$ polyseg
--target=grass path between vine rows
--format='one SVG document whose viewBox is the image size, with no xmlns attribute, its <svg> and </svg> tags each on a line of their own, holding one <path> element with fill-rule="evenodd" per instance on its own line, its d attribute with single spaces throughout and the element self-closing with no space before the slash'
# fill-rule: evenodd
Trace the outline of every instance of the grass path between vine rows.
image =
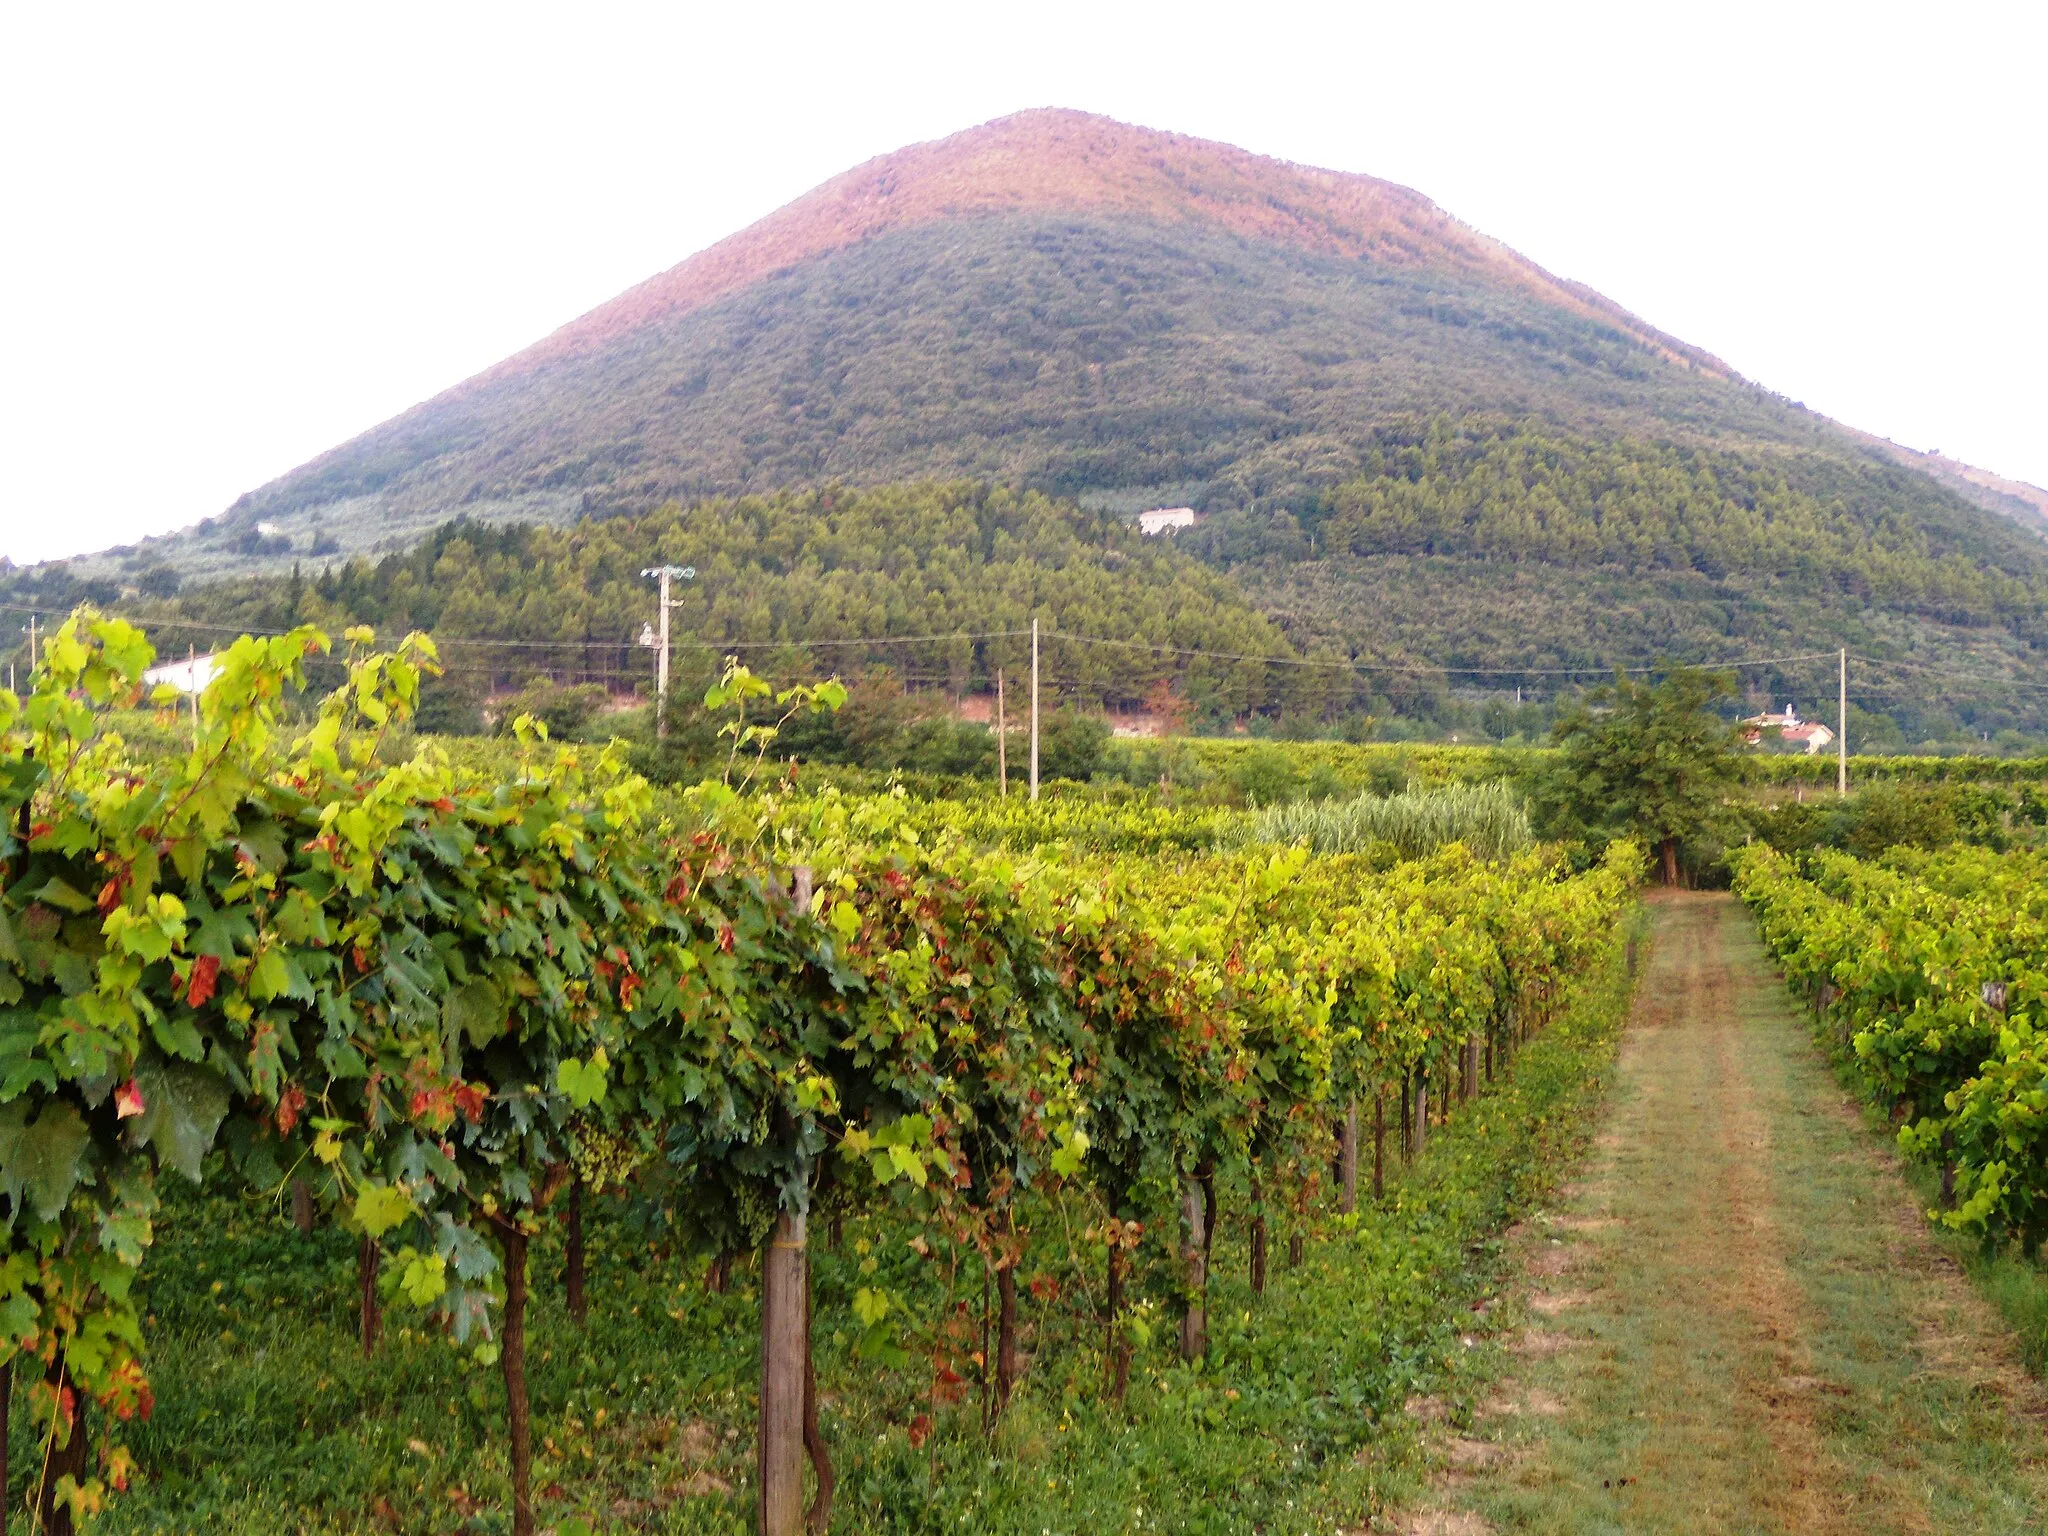
<svg viewBox="0 0 2048 1536">
<path fill-rule="evenodd" d="M 1727 895 L 1674 894 L 1655 900 L 1653 950 L 1621 1048 L 1616 1086 L 1583 1178 L 1510 1235 L 1520 1279 L 1501 1305 L 1504 1379 L 1473 1413 L 1445 1418 L 1431 1438 L 1437 1470 L 1426 1496 L 1391 1524 L 1411 1536 L 1483 1536 L 1487 1532 L 1653 1533 L 2039 1532 L 2048 1529 L 2048 1395 L 2023 1369 L 2012 1337 L 1930 1233 L 1889 1149 L 1864 1124 L 1762 951 L 1745 911 Z"/>
</svg>

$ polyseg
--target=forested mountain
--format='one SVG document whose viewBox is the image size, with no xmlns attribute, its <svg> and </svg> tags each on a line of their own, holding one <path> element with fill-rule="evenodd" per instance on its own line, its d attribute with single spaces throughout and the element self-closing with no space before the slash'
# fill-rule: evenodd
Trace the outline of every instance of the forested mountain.
<svg viewBox="0 0 2048 1536">
<path fill-rule="evenodd" d="M 313 576 L 243 578 L 130 608 L 174 635 L 177 623 L 276 630 L 298 622 L 434 631 L 452 677 L 477 697 L 512 690 L 537 674 L 626 694 L 645 689 L 653 664 L 640 632 L 655 617 L 655 585 L 640 572 L 652 564 L 688 566 L 694 578 L 674 583 L 675 674 L 685 695 L 736 648 L 759 670 L 778 676 L 859 675 L 885 666 L 900 684 L 951 700 L 993 690 L 998 670 L 1018 689 L 1029 676 L 1031 619 L 1041 620 L 1043 660 L 1056 698 L 1113 710 L 1135 710 L 1166 686 L 1183 713 L 1220 722 L 1259 710 L 1321 715 L 1352 703 L 1347 675 L 1218 657 L 1296 657 L 1296 650 L 1226 577 L 1164 540 L 1143 538 L 1127 521 L 1041 496 L 967 483 L 925 482 L 908 486 L 800 492 L 665 506 L 641 518 L 590 518 L 568 529 L 449 523 L 406 554 L 334 565 Z"/>
<path fill-rule="evenodd" d="M 1066 505 L 1025 519 L 1086 546 L 1100 591 L 1081 608 L 1131 614 L 1174 605 L 1152 583 L 1188 583 L 1180 606 L 1233 618 L 1263 611 L 1295 647 L 1327 647 L 1364 663 L 1526 670 L 1689 657 L 1854 647 L 1902 664 L 1866 677 L 1867 699 L 1915 736 L 2048 725 L 2034 694 L 2009 684 L 2038 664 L 2048 555 L 2010 483 L 1878 443 L 1769 393 L 1579 285 L 1557 279 L 1406 189 L 1070 112 L 1028 112 L 861 166 L 498 365 L 248 496 L 196 532 L 12 580 L 12 596 L 50 603 L 93 582 L 156 594 L 222 575 L 334 568 L 351 555 L 396 556 L 453 519 L 491 525 L 650 517 L 722 527 L 734 496 L 803 522 L 822 505 L 779 492 L 918 483 L 904 507 L 949 507 L 928 530 L 890 516 L 864 529 L 864 558 L 934 569 L 964 558 L 986 491 L 932 490 L 954 480 L 1044 494 Z M 974 582 L 895 593 L 896 614 L 984 631 L 1008 626 L 1041 557 L 1062 578 L 1079 569 L 1050 551 L 988 562 Z M 491 603 L 445 610 L 450 634 L 553 603 L 531 576 L 581 544 L 537 533 L 505 545 Z M 1207 519 L 1182 545 L 1230 575 L 1221 586 L 1073 519 L 1186 503 Z M 400 574 L 491 544 L 471 531 L 391 567 Z M 804 637 L 856 616 L 826 584 Z M 980 674 L 931 656 L 917 663 L 935 684 L 973 688 Z M 735 616 L 684 610 L 681 622 L 739 635 Z M 591 614 L 621 628 L 624 597 L 593 597 Z M 1761 687 L 1810 689 L 1805 677 L 1760 675 Z M 620 572 L 654 558 L 620 544 Z M 590 548 L 624 534 L 584 530 Z"/>
</svg>

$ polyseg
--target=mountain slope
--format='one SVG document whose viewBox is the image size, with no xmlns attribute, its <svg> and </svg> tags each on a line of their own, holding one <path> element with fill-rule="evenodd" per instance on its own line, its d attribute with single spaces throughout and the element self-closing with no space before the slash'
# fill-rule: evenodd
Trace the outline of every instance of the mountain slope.
<svg viewBox="0 0 2048 1536">
<path fill-rule="evenodd" d="M 570 324 L 543 341 L 247 497 L 178 557 L 204 570 L 313 547 L 395 548 L 458 510 L 491 519 L 567 520 L 586 511 L 645 510 L 666 496 L 756 491 L 838 478 L 873 483 L 940 474 L 974 474 L 1120 502 L 1170 494 L 1216 508 L 1310 497 L 1358 470 L 1357 441 L 1389 413 L 1499 411 L 1605 436 L 1689 437 L 1863 455 L 1870 450 L 1841 429 L 1734 377 L 1724 365 L 1468 228 L 1416 193 L 1369 177 L 1299 167 L 1224 146 L 1069 112 L 1027 112 L 867 163 Z"/>
<path fill-rule="evenodd" d="M 73 568 L 143 588 L 405 550 L 455 516 L 496 524 L 647 514 L 669 501 L 957 479 L 1045 492 L 1096 513 L 1189 503 L 1209 516 L 1189 546 L 1226 568 L 1300 646 L 1332 646 L 1366 663 L 1543 668 L 1847 644 L 1984 678 L 1928 708 L 1926 676 L 1899 672 L 1869 697 L 1933 734 L 2048 726 L 2048 703 L 2016 688 L 2048 646 L 2048 552 L 2013 484 L 1859 434 L 1765 390 L 1579 285 L 1556 278 L 1404 188 L 1070 112 L 1021 114 L 863 165 L 482 373 L 251 494 L 201 529 Z"/>
</svg>

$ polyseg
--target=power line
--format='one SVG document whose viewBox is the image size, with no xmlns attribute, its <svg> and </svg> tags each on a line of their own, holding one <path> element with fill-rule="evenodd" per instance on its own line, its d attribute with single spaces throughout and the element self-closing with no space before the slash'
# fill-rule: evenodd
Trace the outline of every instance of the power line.
<svg viewBox="0 0 2048 1536">
<path fill-rule="evenodd" d="M 1044 629 L 1041 638 L 1073 645 L 1144 652 L 1155 655 L 1366 675 L 1493 677 L 1606 677 L 1625 663 L 1562 667 L 1373 662 L 1345 659 L 1229 652 Z M 783 649 L 821 650 L 1029 638 L 1031 631 L 1027 628 L 900 635 L 672 641 L 673 648 L 718 653 Z M 629 651 L 638 647 L 637 639 L 588 636 L 544 639 L 432 634 L 437 649 L 479 651 Z M 1851 653 L 1852 662 L 1881 669 L 1906 669 L 1950 680 L 1999 689 L 2048 690 L 2048 681 L 2035 682 L 1962 671 L 1941 665 Z M 1708 670 L 1739 670 L 1836 660 L 1837 650 L 1773 656 L 1666 662 L 1636 669 L 1656 673 L 1683 666 Z M 276 637 L 289 631 L 252 625 L 223 624 L 179 618 L 153 618 L 135 621 L 144 629 L 171 629 L 236 636 Z M 16 604 L 0 604 L 0 611 L 27 616 L 55 612 Z M 620 669 L 586 664 L 585 669 L 620 676 Z M 1879 691 L 1882 685 L 1863 684 L 1859 691 Z"/>
<path fill-rule="evenodd" d="M 2030 681 L 2014 678 L 1996 678 L 1974 673 L 1961 672 L 1935 664 L 1868 657 L 1852 652 L 1851 659 L 1862 664 L 1880 668 L 1905 669 L 1955 681 L 1962 681 L 2004 688 L 2037 690 L 2048 689 L 2048 681 Z"/>
</svg>

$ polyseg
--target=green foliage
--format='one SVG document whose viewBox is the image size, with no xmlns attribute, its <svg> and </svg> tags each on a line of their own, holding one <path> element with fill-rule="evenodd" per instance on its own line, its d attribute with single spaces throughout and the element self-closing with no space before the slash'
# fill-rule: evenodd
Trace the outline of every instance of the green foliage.
<svg viewBox="0 0 2048 1536">
<path fill-rule="evenodd" d="M 1060 709 L 1041 721 L 1040 770 L 1042 779 L 1089 780 L 1102 767 L 1111 738 L 1111 727 L 1100 716 L 1071 709 Z"/>
<path fill-rule="evenodd" d="M 2048 1229 L 2048 1135 L 2044 1135 L 2041 1083 L 2047 1067 L 2048 915 L 2045 856 L 1974 849 L 1895 853 L 1878 863 L 1825 851 L 1798 862 L 1759 844 L 1736 857 L 1736 888 L 1757 914 L 1760 930 L 1794 988 L 1813 997 L 1819 1023 L 1852 1049 L 1859 1076 L 1899 1125 L 1899 1145 L 1908 1156 L 1952 1169 L 1954 1200 L 1929 1215 L 1982 1240 L 1988 1254 L 2014 1244 L 2031 1259 Z"/>
<path fill-rule="evenodd" d="M 651 656 L 637 639 L 653 608 L 652 586 L 638 574 L 651 560 L 691 561 L 699 575 L 676 588 L 673 727 L 684 738 L 705 718 L 695 711 L 726 653 L 740 647 L 760 675 L 780 684 L 825 673 L 860 679 L 886 666 L 898 683 L 949 696 L 991 691 L 1000 668 L 1020 709 L 1034 613 L 1046 629 L 1163 647 L 1265 657 L 1293 654 L 1277 628 L 1253 612 L 1231 583 L 1162 539 L 1145 539 L 1123 521 L 1045 498 L 972 484 L 927 482 L 862 491 L 841 487 L 666 506 L 642 516 L 586 521 L 569 530 L 449 523 L 410 553 L 329 568 L 309 584 L 299 607 L 322 623 L 430 630 L 445 638 L 449 675 L 479 693 L 524 683 L 542 661 L 564 687 L 602 680 L 622 690 L 651 682 Z M 1231 662 L 1045 640 L 1042 653 L 1054 700 L 1135 709 L 1164 684 L 1201 716 L 1220 719 L 1285 706 L 1312 682 L 1254 662 Z M 279 600 L 279 582 L 254 580 L 186 592 L 174 607 L 181 616 L 231 624 L 265 622 Z M 846 761 L 870 761 L 874 744 L 853 738 Z M 516 642 L 500 649 L 458 643 L 466 635 Z M 904 724 L 875 711 L 875 737 Z M 1004 637 L 981 641 L 945 636 L 995 631 Z M 850 636 L 873 637 L 873 645 L 845 646 Z"/>
<path fill-rule="evenodd" d="M 1378 882 L 1299 847 L 1148 859 L 1043 843 L 1030 865 L 895 795 L 740 796 L 788 723 L 846 702 L 837 683 L 773 685 L 734 661 L 705 696 L 729 752 L 727 776 L 660 799 L 608 749 L 553 748 L 533 720 L 516 722 L 516 772 L 466 772 L 432 749 L 385 761 L 436 660 L 424 639 L 378 653 L 358 628 L 345 678 L 296 740 L 277 730 L 282 701 L 326 642 L 314 631 L 235 643 L 201 703 L 196 750 L 129 757 L 99 713 L 132 701 L 151 649 L 130 627 L 85 612 L 56 632 L 27 703 L 0 696 L 10 807 L 0 973 L 10 1030 L 0 1081 L 0 1186 L 10 1209 L 5 1338 L 123 1414 L 148 1405 L 132 1280 L 153 1240 L 156 1171 L 221 1171 L 273 1194 L 295 1175 L 348 1226 L 394 1245 L 390 1287 L 467 1347 L 488 1336 L 494 1307 L 523 1295 L 525 1252 L 553 1195 L 574 1175 L 659 1164 L 642 1197 L 662 1227 L 717 1252 L 760 1244 L 779 1211 L 892 1211 L 921 1225 L 918 1253 L 1014 1262 L 1018 1197 L 1071 1183 L 1099 1198 L 1121 1235 L 1163 1188 L 1225 1172 L 1305 1194 L 1321 1155 L 1318 1115 L 1340 1072 L 1442 1072 L 1450 1051 L 1481 1032 L 1519 1041 L 1614 925 L 1638 870 L 1630 847 L 1580 876 L 1547 858 L 1483 867 L 1456 850 Z M 947 1314 L 894 1317 L 873 1358 L 944 1339 Z M 1132 809 L 1126 840 L 1187 838 L 1201 818 Z M 1164 1286 L 1192 1316 L 1204 1283 L 1182 1270 Z M 521 1355 L 498 1356 L 523 1422 Z M 1008 815 L 1037 836 L 1041 813 L 1015 802 Z"/>
<path fill-rule="evenodd" d="M 497 705 L 499 734 L 512 735 L 516 721 L 528 717 L 544 726 L 552 739 L 573 740 L 608 703 L 607 691 L 598 683 L 563 687 L 544 675 L 532 678 L 522 689 Z M 462 705 L 452 702 L 446 707 L 448 723 L 460 723 Z"/>
<path fill-rule="evenodd" d="M 1553 836 L 1636 836 L 1657 849 L 1662 857 L 1666 883 L 1677 883 L 1677 846 L 1700 831 L 1719 812 L 1723 794 L 1740 772 L 1732 750 L 1734 730 L 1709 707 L 1735 690 L 1726 676 L 1678 668 L 1654 686 L 1620 676 L 1612 686 L 1590 693 L 1586 705 L 1561 720 L 1555 731 L 1560 754 L 1533 779 L 1533 796 L 1542 822 Z"/>
<path fill-rule="evenodd" d="M 1364 796 L 1349 800 L 1273 806 L 1233 831 L 1232 836 L 1250 842 L 1279 843 L 1304 842 L 1320 854 L 1365 853 L 1384 846 L 1403 859 L 1422 858 L 1451 842 L 1458 842 L 1483 859 L 1502 859 L 1526 849 L 1533 841 L 1528 813 L 1519 793 L 1503 781 L 1488 784 L 1412 790 L 1386 797 Z"/>
<path fill-rule="evenodd" d="M 849 1215 L 842 1249 L 812 1248 L 820 1416 L 840 1483 L 836 1527 L 899 1536 L 941 1527 L 1009 1536 L 1125 1529 L 1134 1511 L 1185 1510 L 1188 1529 L 1219 1536 L 1259 1524 L 1277 1536 L 1312 1536 L 1335 1515 L 1362 1524 L 1385 1498 L 1389 1469 L 1417 1469 L 1404 1403 L 1418 1393 L 1460 1401 L 1483 1390 L 1463 1338 L 1492 1277 L 1472 1257 L 1501 1226 L 1538 1207 L 1578 1154 L 1610 1065 L 1627 989 L 1613 966 L 1595 973 L 1573 1012 L 1536 1040 L 1471 1113 L 1455 1116 L 1413 1171 L 1393 1167 L 1388 1205 L 1340 1219 L 1325 1204 L 1309 1216 L 1303 1266 L 1275 1266 L 1263 1298 L 1247 1287 L 1242 1185 L 1223 1183 L 1211 1361 L 1198 1372 L 1176 1362 L 1162 1327 L 1136 1352 L 1127 1400 L 1112 1404 L 1101 1391 L 1101 1244 L 1083 1235 L 1080 1207 L 1034 1192 L 1019 1214 L 1033 1241 L 1018 1286 L 1034 1346 L 1030 1370 L 992 1445 L 981 1431 L 971 1335 L 940 1357 L 965 1383 L 931 1402 L 932 1358 L 883 1367 L 862 1352 L 861 1293 L 888 1295 L 882 1325 L 950 1310 L 947 1266 L 908 1249 L 917 1225 L 887 1212 Z M 326 1226 L 304 1239 L 267 1206 L 183 1187 L 171 1191 L 144 1287 L 162 1327 L 152 1361 L 166 1387 L 153 1418 L 131 1434 L 147 1476 L 103 1518 L 110 1533 L 201 1529 L 246 1536 L 287 1529 L 353 1536 L 388 1528 L 376 1505 L 433 1528 L 501 1522 L 508 1481 L 496 1410 L 481 1366 L 399 1314 L 376 1357 L 361 1355 L 351 1311 L 356 1255 L 350 1234 Z M 742 1267 L 727 1294 L 707 1293 L 687 1260 L 647 1239 L 609 1200 L 590 1209 L 591 1320 L 576 1330 L 552 1285 L 537 1288 L 531 1327 L 537 1340 L 575 1340 L 532 1361 L 541 1525 L 615 1529 L 620 1507 L 682 1536 L 723 1536 L 750 1527 L 757 1283 Z M 535 1239 L 534 1273 L 553 1276 L 563 1262 L 557 1222 Z M 911 1436 L 921 1415 L 933 1428 L 921 1446 Z"/>
<path fill-rule="evenodd" d="M 378 513 L 384 534 L 471 500 L 544 505 L 547 496 L 604 513 L 645 508 L 669 497 L 848 479 L 1004 472 L 1058 493 L 1148 487 L 1290 502 L 1359 473 L 1372 425 L 1393 415 L 1509 409 L 1599 433 L 1724 433 L 1778 444 L 1845 443 L 1820 420 L 1757 389 L 1659 358 L 1618 328 L 1459 276 L 1266 244 L 1194 221 L 1022 212 L 891 230 L 668 321 L 580 361 L 466 388 L 370 432 L 237 505 L 214 539 L 266 519 L 290 528 Z"/>
<path fill-rule="evenodd" d="M 1231 782 L 1248 805 L 1271 806 L 1292 799 L 1299 789 L 1300 776 L 1289 754 L 1269 745 L 1262 744 L 1253 747 L 1239 757 L 1230 770 Z"/>
</svg>

